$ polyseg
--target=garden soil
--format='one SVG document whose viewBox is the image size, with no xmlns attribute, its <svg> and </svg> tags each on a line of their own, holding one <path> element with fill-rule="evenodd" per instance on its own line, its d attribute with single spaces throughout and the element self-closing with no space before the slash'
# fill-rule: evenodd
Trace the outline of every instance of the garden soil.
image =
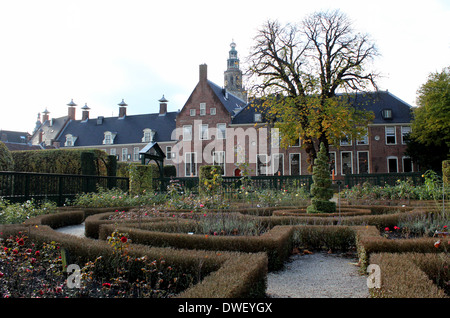
<svg viewBox="0 0 450 318">
<path fill-rule="evenodd" d="M 268 273 L 267 290 L 267 296 L 271 298 L 368 298 L 369 294 L 366 276 L 360 275 L 358 266 L 356 266 L 357 258 L 344 254 L 339 254 L 323 252 L 314 252 L 312 253 L 301 253 L 293 255 L 289 259 L 282 270 Z M 71 226 L 58 229 L 59 232 L 82 237 L 84 236 L 84 223 L 79 225 Z"/>
</svg>

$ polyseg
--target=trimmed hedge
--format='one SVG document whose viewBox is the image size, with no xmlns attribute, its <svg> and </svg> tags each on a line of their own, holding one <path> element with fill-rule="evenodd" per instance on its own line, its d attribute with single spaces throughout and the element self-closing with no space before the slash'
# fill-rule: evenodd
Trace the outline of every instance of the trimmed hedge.
<svg viewBox="0 0 450 318">
<path fill-rule="evenodd" d="M 130 194 L 134 195 L 141 194 L 145 192 L 152 191 L 154 188 L 153 182 L 153 178 L 157 178 L 159 175 L 159 171 L 157 165 L 153 164 L 147 165 L 129 165 L 130 190 Z"/>
<path fill-rule="evenodd" d="M 450 185 L 450 160 L 446 160 L 442 162 L 442 166 L 443 180 L 444 184 L 448 186 Z"/>
<path fill-rule="evenodd" d="M 13 171 L 14 169 L 14 161 L 13 157 L 11 153 L 4 143 L 0 141 L 0 171 Z"/>
<path fill-rule="evenodd" d="M 14 170 L 18 172 L 52 173 L 57 174 L 82 174 L 83 169 L 81 159 L 82 153 L 92 153 L 95 166 L 95 175 L 106 176 L 107 174 L 106 161 L 108 156 L 106 152 L 98 149 L 53 149 L 51 150 L 29 151 L 11 151 L 15 163 Z"/>
</svg>

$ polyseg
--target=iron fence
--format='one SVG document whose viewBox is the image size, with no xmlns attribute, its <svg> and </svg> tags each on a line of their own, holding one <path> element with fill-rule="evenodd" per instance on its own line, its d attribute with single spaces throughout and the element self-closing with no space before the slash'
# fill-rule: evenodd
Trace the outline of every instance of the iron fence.
<svg viewBox="0 0 450 318">
<path fill-rule="evenodd" d="M 82 175 L 73 175 L 23 172 L 0 172 L 0 197 L 13 203 L 18 202 L 24 202 L 31 199 L 40 200 L 48 200 L 56 202 L 59 206 L 63 205 L 67 199 L 71 200 L 78 194 L 92 192 L 96 192 L 98 188 L 110 189 L 117 188 L 128 192 L 129 184 L 129 179 L 121 177 L 92 176 Z"/>
<path fill-rule="evenodd" d="M 413 172 L 409 173 L 400 173 L 378 174 L 359 174 L 347 175 L 345 176 L 344 185 L 350 188 L 356 185 L 365 183 L 366 182 L 375 185 L 382 186 L 389 185 L 393 186 L 400 181 L 410 181 L 415 186 L 423 184 L 423 180 L 422 173 L 418 172 Z"/>
</svg>

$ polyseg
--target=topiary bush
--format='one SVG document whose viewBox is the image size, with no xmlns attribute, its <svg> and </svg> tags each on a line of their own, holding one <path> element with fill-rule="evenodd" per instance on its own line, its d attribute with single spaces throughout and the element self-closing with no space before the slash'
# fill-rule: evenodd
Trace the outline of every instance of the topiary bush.
<svg viewBox="0 0 450 318">
<path fill-rule="evenodd" d="M 321 142 L 320 150 L 316 159 L 314 163 L 312 180 L 313 178 L 313 183 L 311 186 L 311 194 L 313 197 L 311 201 L 311 205 L 307 207 L 307 213 L 330 213 L 336 211 L 336 203 L 329 200 L 333 197 L 333 191 L 331 187 L 332 182 L 330 177 L 328 159 L 325 146 Z"/>
</svg>

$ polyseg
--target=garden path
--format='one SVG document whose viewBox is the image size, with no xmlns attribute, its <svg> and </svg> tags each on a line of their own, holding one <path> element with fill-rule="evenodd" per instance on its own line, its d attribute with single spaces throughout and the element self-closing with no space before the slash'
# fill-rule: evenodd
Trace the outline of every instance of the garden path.
<svg viewBox="0 0 450 318">
<path fill-rule="evenodd" d="M 369 298 L 366 276 L 359 274 L 359 267 L 355 266 L 357 259 L 343 254 L 329 254 L 325 252 L 316 252 L 311 254 L 300 254 L 292 255 L 282 270 L 268 273 L 268 280 L 267 293 L 268 297 L 277 298 Z M 84 236 L 84 223 L 78 225 L 57 229 L 57 231 L 64 233 L 82 237 Z"/>
</svg>

